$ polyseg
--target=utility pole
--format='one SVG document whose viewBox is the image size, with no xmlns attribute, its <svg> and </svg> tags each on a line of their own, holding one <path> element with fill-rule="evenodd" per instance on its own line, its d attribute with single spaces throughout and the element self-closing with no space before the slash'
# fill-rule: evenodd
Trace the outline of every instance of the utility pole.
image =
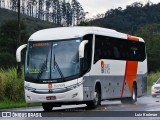
<svg viewBox="0 0 160 120">
<path fill-rule="evenodd" d="M 20 0 L 18 0 L 18 36 L 17 47 L 21 46 L 20 45 L 21 37 L 21 29 L 20 16 Z M 22 70 L 21 63 L 18 63 L 17 74 L 19 78 L 22 74 Z"/>
<path fill-rule="evenodd" d="M 18 0 L 18 47 L 20 45 L 21 37 L 21 31 L 20 18 L 20 0 Z"/>
</svg>

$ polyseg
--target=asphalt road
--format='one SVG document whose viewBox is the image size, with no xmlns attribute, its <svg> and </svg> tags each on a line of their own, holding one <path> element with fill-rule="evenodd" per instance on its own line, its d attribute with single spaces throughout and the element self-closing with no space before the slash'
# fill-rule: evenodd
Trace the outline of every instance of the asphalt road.
<svg viewBox="0 0 160 120">
<path fill-rule="evenodd" d="M 137 115 L 146 111 L 153 113 L 160 113 L 160 97 L 158 98 L 153 98 L 150 96 L 143 96 L 145 97 L 138 98 L 138 99 L 137 103 L 133 104 L 121 104 L 121 102 L 119 101 L 103 101 L 101 106 L 96 109 L 92 110 L 89 110 L 87 109 L 85 104 L 81 105 L 66 105 L 61 107 L 53 108 L 53 110 L 51 112 L 47 113 L 43 111 L 42 107 L 32 107 L 24 108 L 6 109 L 0 110 L 0 111 L 19 112 L 32 112 L 42 114 L 43 117 L 46 116 L 54 116 L 54 118 L 52 117 L 46 117 L 45 119 L 48 120 L 52 119 L 61 120 L 71 120 L 76 118 L 76 120 L 89 120 L 87 119 L 95 120 L 102 119 L 102 120 L 107 118 L 107 120 L 113 120 L 111 119 L 118 120 L 142 120 L 160 120 L 160 117 L 141 117 L 137 116 Z M 134 117 L 128 117 L 126 116 L 133 112 L 131 111 L 134 111 Z M 29 118 L 15 118 L 13 119 L 20 120 L 24 119 L 25 120 Z M 2 118 L 8 120 L 12 119 L 14 118 Z M 45 118 L 33 118 L 36 119 L 43 119 Z M 152 112 L 152 111 L 156 111 L 156 112 Z"/>
</svg>

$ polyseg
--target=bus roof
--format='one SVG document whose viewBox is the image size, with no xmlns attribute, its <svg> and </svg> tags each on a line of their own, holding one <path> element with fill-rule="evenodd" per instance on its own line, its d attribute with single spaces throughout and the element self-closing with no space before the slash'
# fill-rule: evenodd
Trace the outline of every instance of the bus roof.
<svg viewBox="0 0 160 120">
<path fill-rule="evenodd" d="M 54 28 L 44 29 L 36 32 L 32 34 L 30 38 L 29 37 L 29 41 L 43 41 L 54 40 L 58 40 L 74 38 L 83 37 L 85 35 L 90 34 L 94 34 L 108 36 L 118 38 L 127 39 L 128 37 L 128 35 L 123 33 L 118 32 L 115 30 L 105 28 L 97 27 L 87 27 L 78 26 L 74 27 L 62 27 Z M 144 40 L 140 38 L 139 41 L 143 41 Z"/>
</svg>

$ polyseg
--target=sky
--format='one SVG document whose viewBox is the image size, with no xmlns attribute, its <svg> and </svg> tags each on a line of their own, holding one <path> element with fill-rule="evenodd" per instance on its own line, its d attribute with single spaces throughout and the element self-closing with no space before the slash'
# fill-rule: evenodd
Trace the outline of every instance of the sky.
<svg viewBox="0 0 160 120">
<path fill-rule="evenodd" d="M 96 15 L 100 13 L 101 15 L 101 13 L 105 13 L 107 10 L 112 9 L 119 7 L 122 7 L 123 9 L 127 6 L 125 5 L 129 5 L 135 2 L 139 2 L 141 1 L 143 3 L 147 3 L 145 2 L 150 1 L 155 4 L 160 3 L 160 0 L 78 0 L 84 9 L 86 13 L 87 12 L 89 13 L 85 16 L 88 18 L 91 18 Z"/>
</svg>

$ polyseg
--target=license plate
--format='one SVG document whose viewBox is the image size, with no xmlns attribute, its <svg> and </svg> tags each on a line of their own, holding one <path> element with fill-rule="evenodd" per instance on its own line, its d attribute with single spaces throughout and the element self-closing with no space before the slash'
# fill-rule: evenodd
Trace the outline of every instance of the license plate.
<svg viewBox="0 0 160 120">
<path fill-rule="evenodd" d="M 46 100 L 56 100 L 56 96 L 48 96 L 47 95 Z"/>
</svg>

